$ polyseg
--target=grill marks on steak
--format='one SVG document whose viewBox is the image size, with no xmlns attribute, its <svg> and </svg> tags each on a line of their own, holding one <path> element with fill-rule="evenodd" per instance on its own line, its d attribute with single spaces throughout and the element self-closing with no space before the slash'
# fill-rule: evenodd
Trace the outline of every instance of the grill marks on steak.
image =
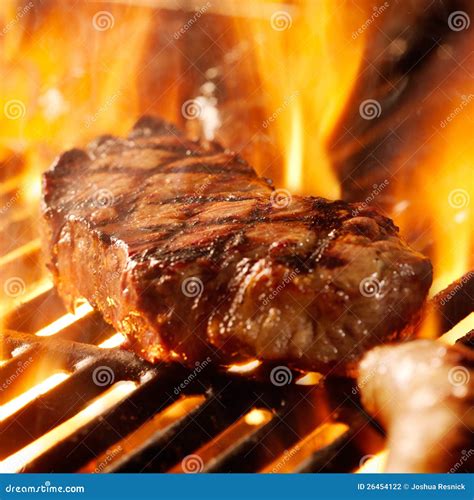
<svg viewBox="0 0 474 500">
<path fill-rule="evenodd" d="M 399 238 L 393 222 L 370 209 L 337 201 L 294 196 L 288 205 L 278 208 L 272 199 L 273 188 L 239 157 L 213 144 L 201 144 L 190 141 L 170 125 L 155 119 L 143 118 L 127 139 L 103 137 L 86 149 L 66 152 L 44 176 L 43 207 L 49 263 L 59 290 L 71 307 L 78 298 L 86 298 L 109 322 L 128 336 L 131 348 L 150 361 L 173 359 L 193 363 L 210 356 L 223 364 L 257 358 L 306 369 L 347 372 L 367 348 L 406 333 L 415 320 L 431 283 L 431 265 L 427 259 L 407 247 Z M 361 281 L 371 279 L 378 290 L 373 296 L 361 292 Z"/>
</svg>

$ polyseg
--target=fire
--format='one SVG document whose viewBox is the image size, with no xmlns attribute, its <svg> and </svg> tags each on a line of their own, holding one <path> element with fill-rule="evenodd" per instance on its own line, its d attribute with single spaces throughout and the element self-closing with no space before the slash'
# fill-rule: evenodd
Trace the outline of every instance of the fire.
<svg viewBox="0 0 474 500">
<path fill-rule="evenodd" d="M 404 233 L 409 234 L 414 225 L 419 227 L 419 235 L 415 243 L 431 256 L 434 269 L 434 281 L 431 293 L 435 294 L 465 274 L 474 264 L 472 259 L 474 242 L 474 204 L 472 198 L 474 194 L 474 179 L 473 172 L 474 152 L 469 132 L 474 115 L 474 99 L 470 109 L 468 105 L 454 122 L 450 124 L 434 137 L 430 146 L 433 152 L 410 180 L 410 185 L 399 186 L 399 197 L 409 200 L 406 212 L 395 218 L 401 226 Z"/>
<path fill-rule="evenodd" d="M 166 429 L 176 424 L 185 418 L 205 403 L 205 397 L 201 395 L 197 396 L 183 396 L 163 410 L 159 412 L 152 418 L 118 442 L 83 467 L 79 472 L 92 473 L 107 472 L 107 466 L 114 460 L 120 459 L 121 455 L 126 455 L 129 451 L 141 446 L 146 442 L 154 437 L 159 432 L 165 432 Z"/>
<path fill-rule="evenodd" d="M 48 377 L 44 380 L 36 385 L 35 385 L 17 397 L 0 406 L 0 422 L 4 421 L 5 419 L 19 411 L 22 408 L 35 399 L 51 390 L 70 377 L 70 373 L 62 372 L 58 372 Z"/>
<path fill-rule="evenodd" d="M 156 80 L 156 88 L 142 90 L 139 83 L 158 54 L 150 50 L 150 35 L 161 27 L 161 9 L 124 2 L 108 3 L 105 11 L 96 3 L 80 2 L 72 9 L 62 2 L 54 2 L 54 7 L 35 2 L 21 4 L 15 0 L 7 0 L 0 4 L 0 70 L 3 74 L 0 116 L 0 163 L 15 172 L 1 187 L 1 194 L 7 196 L 6 210 L 14 208 L 15 216 L 28 217 L 36 212 L 40 189 L 39 175 L 60 151 L 85 143 L 103 133 L 125 134 L 138 115 L 157 108 L 169 118 L 182 122 L 180 110 L 185 99 L 194 96 L 196 90 L 185 86 L 177 67 L 172 68 L 169 83 Z M 259 97 L 264 109 L 260 127 L 275 140 L 283 168 L 275 170 L 270 158 L 264 158 L 259 173 L 273 177 L 277 183 L 291 192 L 338 198 L 341 194 L 340 184 L 327 151 L 327 142 L 349 106 L 354 106 L 350 96 L 365 65 L 364 55 L 372 22 L 379 22 L 391 14 L 382 2 L 377 8 L 367 0 L 360 0 L 341 5 L 330 0 L 286 2 L 280 0 L 271 2 L 247 2 L 244 9 L 235 1 L 209 6 L 209 13 L 234 14 L 236 38 L 250 44 L 251 72 L 241 72 L 242 83 Z M 424 148 L 430 152 L 409 179 L 397 186 L 396 199 L 407 209 L 391 213 L 406 235 L 414 225 L 421 227 L 420 233 L 411 237 L 411 242 L 432 257 L 435 267 L 434 293 L 467 271 L 472 262 L 472 157 L 469 132 L 474 108 L 473 85 L 466 81 L 464 99 L 443 114 L 448 117 Z M 174 55 L 180 48 L 174 37 L 166 47 Z M 193 19 L 194 9 L 182 12 L 182 20 Z M 427 127 L 432 127 L 432 117 L 426 116 Z M 407 155 L 400 154 L 400 163 L 408 161 Z M 207 15 L 207 7 L 193 23 Z M 254 90 L 247 83 L 256 81 Z"/>
<path fill-rule="evenodd" d="M 251 426 L 260 426 L 266 423 L 271 420 L 271 413 L 265 410 L 258 409 L 254 409 L 247 413 L 244 417 L 245 423 Z"/>
<path fill-rule="evenodd" d="M 4 51 L 1 66 L 6 78 L 2 98 L 5 104 L 1 119 L 4 138 L 12 137 L 11 146 L 28 147 L 29 154 L 41 154 L 41 148 L 29 147 L 35 141 L 41 141 L 43 146 L 59 151 L 66 146 L 76 145 L 78 139 L 86 140 L 107 129 L 126 131 L 137 110 L 136 78 L 139 74 L 140 55 L 147 35 L 150 12 L 146 9 L 112 9 L 101 11 L 95 6 L 80 3 L 74 11 L 58 3 L 50 10 L 36 3 L 19 19 L 15 1 L 7 0 L 0 8 L 0 18 L 5 26 L 3 40 Z M 33 19 L 40 20 L 32 33 L 26 32 L 25 25 Z M 125 35 L 127 42 L 118 46 Z"/>
<path fill-rule="evenodd" d="M 105 349 L 109 349 L 118 347 L 123 344 L 126 340 L 126 338 L 123 334 L 119 333 L 116 333 L 98 345 L 98 347 Z"/>
<path fill-rule="evenodd" d="M 253 371 L 260 366 L 262 362 L 258 360 L 255 359 L 248 362 L 240 364 L 236 364 L 230 365 L 227 369 L 228 372 L 233 373 L 249 373 Z"/>
<path fill-rule="evenodd" d="M 213 459 L 217 456 L 226 454 L 237 445 L 236 443 L 243 442 L 257 435 L 258 431 L 271 422 L 274 417 L 273 413 L 266 409 L 254 408 L 240 418 L 211 440 L 195 451 L 192 456 L 198 456 L 203 465 L 212 464 Z M 167 472 L 175 473 L 189 472 L 190 468 L 187 468 L 186 460 L 185 459 Z"/>
<path fill-rule="evenodd" d="M 324 378 L 322 374 L 317 372 L 307 372 L 305 375 L 298 379 L 295 383 L 298 385 L 310 386 L 314 385 L 318 385 L 323 379 Z"/>
<path fill-rule="evenodd" d="M 334 443 L 343 436 L 348 433 L 349 427 L 344 423 L 336 421 L 334 422 L 325 422 L 320 425 L 304 438 L 265 467 L 261 472 L 266 473 L 290 473 L 302 465 L 309 457 Z"/>
<path fill-rule="evenodd" d="M 89 303 L 83 303 L 75 309 L 75 313 L 67 313 L 38 331 L 35 334 L 40 337 L 48 337 L 54 335 L 63 330 L 80 319 L 93 312 L 93 308 L 91 307 Z"/>
<path fill-rule="evenodd" d="M 465 336 L 467 332 L 469 332 L 474 329 L 474 313 L 472 313 L 457 324 L 450 330 L 443 335 L 439 340 L 449 345 L 454 345 L 457 340 Z"/>
<path fill-rule="evenodd" d="M 376 30 L 375 23 L 383 30 L 385 20 L 392 14 L 386 2 L 376 7 L 372 3 L 362 0 L 342 6 L 328 0 L 317 2 L 301 0 L 290 3 L 280 2 L 271 15 L 236 20 L 239 37 L 251 42 L 259 85 L 265 104 L 265 118 L 261 126 L 276 139 L 283 161 L 283 174 L 269 172 L 278 183 L 291 192 L 338 198 L 341 194 L 340 185 L 327 152 L 327 143 L 336 126 L 344 129 L 343 118 L 360 105 L 352 93 L 371 61 L 364 60 L 370 32 Z M 461 69 L 455 84 L 450 84 L 443 90 L 450 95 L 435 109 L 428 108 L 423 119 L 424 136 L 430 138 L 421 144 L 416 139 L 418 130 L 413 130 L 413 141 L 407 139 L 405 147 L 392 162 L 380 168 L 386 168 L 393 205 L 388 215 L 392 217 L 412 246 L 431 257 L 434 268 L 434 281 L 431 294 L 437 293 L 473 267 L 473 214 L 474 178 L 472 174 L 474 155 L 469 134 L 474 116 L 474 85 Z M 432 317 L 424 327 L 423 335 L 437 336 L 436 326 Z M 368 133 L 354 131 L 354 136 L 364 141 Z M 420 149 L 424 153 L 417 156 L 416 168 L 409 168 Z M 259 169 L 263 175 L 271 167 Z M 260 2 L 262 11 L 268 4 Z M 433 96 L 444 89 L 435 89 Z"/>
<path fill-rule="evenodd" d="M 369 455 L 365 457 L 361 460 L 360 468 L 355 472 L 360 473 L 381 473 L 384 469 L 387 462 L 388 450 L 384 450 L 374 455 Z"/>
<path fill-rule="evenodd" d="M 5 0 L 0 3 L 0 72 L 3 76 L 0 105 L 0 231 L 9 237 L 0 238 L 0 279 L 1 287 L 0 316 L 4 315 L 30 296 L 30 289 L 42 289 L 42 283 L 32 284 L 27 266 L 32 266 L 33 259 L 24 258 L 27 252 L 36 252 L 39 257 L 39 239 L 33 239 L 25 245 L 22 239 L 15 241 L 16 232 L 9 234 L 9 224 L 22 224 L 23 232 L 37 236 L 37 218 L 41 185 L 40 176 L 58 154 L 71 147 L 84 145 L 98 135 L 109 132 L 121 134 L 127 132 L 140 112 L 137 81 L 140 77 L 141 58 L 146 44 L 152 9 L 117 6 L 107 6 L 107 10 L 101 10 L 100 5 L 81 1 L 73 7 L 67 2 L 19 2 L 15 0 Z M 38 262 L 35 278 L 47 270 Z"/>
<path fill-rule="evenodd" d="M 244 40 L 252 40 L 258 75 L 264 97 L 266 117 L 262 125 L 275 135 L 283 158 L 284 168 L 283 185 L 292 192 L 319 195 L 334 199 L 340 197 L 340 188 L 326 150 L 326 142 L 345 104 L 361 63 L 364 45 L 364 37 L 351 37 L 357 27 L 362 25 L 367 16 L 362 9 L 351 6 L 342 6 L 330 0 L 315 1 L 299 1 L 291 5 L 281 2 L 281 10 L 275 9 L 273 16 L 263 16 L 265 2 L 261 2 L 262 15 L 251 19 L 237 20 L 238 28 Z M 265 169 L 260 173 L 266 174 Z"/>
<path fill-rule="evenodd" d="M 47 451 L 56 444 L 69 436 L 115 406 L 133 392 L 136 388 L 137 384 L 128 380 L 127 382 L 119 382 L 110 388 L 102 395 L 97 398 L 84 409 L 75 415 L 17 452 L 0 462 L 0 472 L 15 472 L 19 471 L 29 463 Z"/>
<path fill-rule="evenodd" d="M 30 213 L 38 208 L 32 202 L 39 199 L 40 189 L 39 175 L 58 153 L 68 148 L 86 143 L 97 135 L 107 132 L 125 133 L 138 113 L 138 98 L 136 81 L 140 76 L 139 68 L 151 16 L 150 9 L 117 8 L 109 7 L 107 11 L 101 11 L 98 5 L 79 3 L 73 9 L 66 3 L 55 2 L 54 7 L 37 2 L 23 3 L 23 7 L 15 0 L 5 0 L 0 6 L 1 49 L 0 70 L 3 76 L 0 117 L 0 162 L 8 167 L 20 157 L 22 165 L 17 176 L 12 179 L 18 194 L 12 194 L 12 205 L 17 210 L 30 207 Z"/>
</svg>

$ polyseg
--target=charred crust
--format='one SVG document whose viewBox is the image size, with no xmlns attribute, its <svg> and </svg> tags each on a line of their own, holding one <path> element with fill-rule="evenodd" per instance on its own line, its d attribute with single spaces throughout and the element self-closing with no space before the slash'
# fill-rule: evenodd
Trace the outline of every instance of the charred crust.
<svg viewBox="0 0 474 500">
<path fill-rule="evenodd" d="M 68 168 L 73 167 L 78 164 L 85 162 L 89 162 L 90 158 L 86 151 L 82 149 L 75 148 L 65 152 L 57 158 L 53 163 L 48 174 L 50 174 L 49 178 L 54 175 L 55 176 L 60 176 L 68 173 Z"/>
<path fill-rule="evenodd" d="M 192 357 L 215 347 L 214 341 L 220 336 L 244 358 L 261 356 L 257 339 L 247 336 L 249 328 L 256 328 L 255 335 L 282 335 L 278 361 L 304 369 L 325 369 L 337 363 L 310 349 L 298 356 L 283 347 L 295 331 L 287 328 L 285 315 L 299 314 L 295 305 L 308 304 L 308 316 L 318 319 L 318 324 L 304 321 L 298 334 L 337 345 L 338 332 L 350 311 L 345 305 L 351 292 L 374 332 L 355 329 L 346 335 L 357 354 L 347 356 L 336 350 L 337 362 L 347 366 L 364 347 L 381 339 L 396 337 L 400 328 L 411 321 L 412 313 L 422 302 L 429 283 L 404 275 L 402 285 L 413 288 L 415 297 L 409 307 L 404 303 L 380 329 L 373 303 L 360 295 L 351 273 L 378 271 L 385 255 L 376 255 L 394 249 L 397 256 L 411 253 L 407 262 L 415 262 L 420 276 L 420 257 L 394 238 L 385 244 L 372 244 L 397 231 L 391 221 L 369 208 L 319 198 L 294 196 L 287 207 L 276 207 L 271 203 L 272 183 L 258 176 L 247 162 L 234 153 L 223 152 L 215 145 L 192 142 L 172 125 L 160 119 L 143 116 L 127 139 L 104 136 L 95 141 L 88 151 L 74 150 L 65 153 L 43 179 L 43 206 L 51 263 L 58 254 L 56 273 L 67 299 L 76 294 L 91 300 L 118 329 L 129 321 L 127 333 L 138 353 L 155 361 L 168 348 L 177 352 L 183 362 L 192 362 L 200 358 Z M 273 302 L 259 309 L 253 327 L 256 297 L 295 270 L 305 275 Z M 201 294 L 188 300 L 183 297 L 182 280 L 189 276 L 201 279 L 205 286 Z M 345 257 L 352 246 L 370 251 L 365 264 L 354 271 Z M 113 204 L 104 208 L 94 205 L 94 192 L 100 188 L 112 190 Z M 343 283 L 336 288 L 327 284 L 340 273 L 347 282 L 347 295 Z M 80 245 L 65 237 L 58 243 L 62 230 L 79 235 Z M 118 258 L 123 271 L 119 278 L 110 276 Z M 237 353 L 219 349 L 223 361 L 227 361 Z M 350 224 L 345 223 L 357 217 L 371 219 Z M 111 313 L 109 301 L 120 305 Z M 365 334 L 369 341 L 358 342 Z M 342 274 L 336 269 L 348 267 Z"/>
</svg>

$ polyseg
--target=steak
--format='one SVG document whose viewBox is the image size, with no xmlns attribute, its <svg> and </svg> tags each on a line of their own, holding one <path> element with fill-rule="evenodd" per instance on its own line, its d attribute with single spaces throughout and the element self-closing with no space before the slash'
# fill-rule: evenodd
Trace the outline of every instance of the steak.
<svg viewBox="0 0 474 500">
<path fill-rule="evenodd" d="M 209 356 L 221 365 L 244 362 L 255 358 L 296 368 L 341 373 L 350 372 L 364 351 L 375 345 L 407 335 L 412 332 L 433 277 L 429 260 L 411 249 L 400 239 L 394 222 L 363 205 L 312 197 L 291 196 L 288 192 L 273 189 L 271 182 L 258 176 L 243 159 L 213 143 L 193 142 L 171 125 L 156 118 L 144 117 L 139 121 L 127 139 L 103 136 L 84 150 L 75 149 L 64 153 L 44 175 L 42 207 L 47 258 L 60 294 L 71 309 L 83 298 L 103 314 L 105 320 L 128 337 L 128 347 L 149 361 L 174 360 L 193 365 Z"/>
</svg>

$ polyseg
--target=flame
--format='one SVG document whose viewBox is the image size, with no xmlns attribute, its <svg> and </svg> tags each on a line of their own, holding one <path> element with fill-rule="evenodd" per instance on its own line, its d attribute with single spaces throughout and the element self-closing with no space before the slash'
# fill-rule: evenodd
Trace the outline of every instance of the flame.
<svg viewBox="0 0 474 500">
<path fill-rule="evenodd" d="M 180 115 L 178 74 L 170 88 L 160 85 L 146 96 L 140 92 L 138 83 L 157 53 L 147 54 L 150 33 L 160 29 L 160 11 L 150 7 L 161 2 L 148 2 L 149 6 L 107 4 L 106 10 L 97 3 L 79 2 L 74 10 L 59 2 L 21 4 L 15 0 L 6 0 L 0 3 L 0 70 L 3 74 L 0 116 L 0 163 L 7 166 L 19 161 L 18 171 L 1 184 L 0 194 L 7 197 L 5 208 L 13 207 L 12 218 L 26 218 L 36 212 L 40 189 L 39 176 L 57 154 L 67 148 L 83 144 L 102 133 L 126 134 L 138 114 L 153 108 L 157 100 L 163 113 L 176 120 Z M 370 17 L 373 3 L 366 0 L 341 5 L 330 0 L 297 0 L 293 2 L 247 2 L 244 7 L 237 2 L 223 2 L 211 8 L 220 13 L 236 13 L 235 26 L 239 39 L 249 43 L 264 111 L 261 128 L 267 130 L 275 140 L 283 165 L 282 172 L 265 172 L 273 166 L 260 169 L 261 174 L 270 174 L 290 191 L 336 198 L 340 197 L 340 184 L 330 162 L 326 143 L 350 101 L 349 97 L 363 66 L 368 35 L 357 31 Z M 444 124 L 423 147 L 428 153 L 420 166 L 398 186 L 398 206 L 407 208 L 392 214 L 405 235 L 416 225 L 423 227 L 418 237 L 411 238 L 411 243 L 432 257 L 435 271 L 434 294 L 472 267 L 474 184 L 470 132 L 474 109 L 474 89 L 468 80 L 463 103 L 451 101 L 453 109 L 444 109 L 446 118 L 455 110 L 455 118 Z M 38 239 L 0 258 L 0 266 L 14 262 L 21 254 L 38 251 Z M 66 316 L 41 330 L 38 335 L 53 335 L 81 316 Z M 239 372 L 252 371 L 256 366 L 237 365 L 228 370 Z M 433 336 L 437 326 L 427 322 L 423 336 Z M 121 339 L 104 341 L 104 348 L 117 346 Z M 0 303 L 0 315 L 10 311 L 10 304 Z M 45 281 L 34 293 L 52 286 Z M 21 301 L 31 298 L 28 287 Z M 426 116 L 427 126 L 432 127 L 432 116 Z M 253 80 L 253 75 L 242 75 L 243 79 Z M 401 153 L 401 162 L 410 160 Z M 86 305 L 80 314 L 89 312 Z"/>
<path fill-rule="evenodd" d="M 0 239 L 0 282 L 2 286 L 10 276 L 6 267 L 17 261 L 14 277 L 18 286 L 24 288 L 21 294 L 2 294 L 0 316 L 5 316 L 20 303 L 31 298 L 30 288 L 45 290 L 43 283 L 31 284 L 31 272 L 22 267 L 32 265 L 33 259 L 22 258 L 27 252 L 38 252 L 39 243 L 37 239 L 3 256 L 14 243 L 7 224 L 22 222 L 33 237 L 37 234 L 37 214 L 41 188 L 40 175 L 52 162 L 56 155 L 69 148 L 87 144 L 93 138 L 106 132 L 125 134 L 139 115 L 138 81 L 153 12 L 150 8 L 136 8 L 129 6 L 104 6 L 90 2 L 78 2 L 74 9 L 66 2 L 20 2 L 16 0 L 0 1 L 0 71 L 2 78 L 0 109 L 0 172 L 2 176 L 0 216 L 1 229 L 8 237 Z M 74 320 L 70 315 L 42 331 L 38 335 L 52 335 Z M 46 269 L 39 261 L 37 267 L 46 274 Z M 42 280 L 40 273 L 36 272 L 34 279 Z"/>
<path fill-rule="evenodd" d="M 21 304 L 32 300 L 52 288 L 53 286 L 49 278 L 45 278 L 31 285 L 22 277 L 25 270 L 25 279 L 28 275 L 28 271 L 23 266 L 31 263 L 32 258 L 32 254 L 39 252 L 39 241 L 36 239 L 0 257 L 0 279 L 2 277 L 3 291 L 8 292 L 8 280 L 11 280 L 12 290 L 15 291 L 15 285 L 18 293 L 3 293 L 0 303 L 0 326 L 5 317 Z M 13 272 L 16 275 L 12 276 Z"/>
<path fill-rule="evenodd" d="M 185 418 L 204 404 L 206 399 L 205 396 L 200 395 L 198 396 L 183 396 L 178 400 L 163 410 L 159 412 L 148 421 L 116 443 L 110 448 L 81 468 L 80 472 L 107 472 L 107 466 L 114 460 L 119 460 L 124 455 L 140 447 L 145 443 L 152 439 L 160 432 L 164 432 Z"/>
<path fill-rule="evenodd" d="M 326 422 L 319 425 L 309 434 L 299 441 L 269 464 L 262 469 L 261 473 L 293 473 L 311 457 L 327 447 L 330 446 L 343 436 L 348 433 L 349 429 L 348 424 L 336 421 L 334 422 Z"/>
<path fill-rule="evenodd" d="M 62 316 L 53 322 L 41 329 L 36 332 L 36 336 L 42 337 L 46 337 L 51 336 L 56 334 L 77 321 L 78 320 L 93 312 L 93 308 L 91 307 L 89 303 L 84 303 L 77 307 L 74 313 L 68 313 Z"/>
<path fill-rule="evenodd" d="M 98 345 L 98 347 L 105 349 L 108 349 L 118 347 L 124 343 L 126 339 L 124 335 L 120 333 L 116 333 Z"/>
<path fill-rule="evenodd" d="M 41 243 L 39 239 L 34 239 L 26 244 L 0 257 L 0 268 L 34 252 L 40 251 Z"/>
<path fill-rule="evenodd" d="M 43 454 L 60 441 L 65 439 L 79 429 L 92 421 L 110 409 L 124 399 L 136 389 L 137 384 L 130 381 L 117 383 L 96 399 L 83 410 L 17 452 L 0 462 L 0 472 L 15 472 L 19 471 L 29 463 Z"/>
<path fill-rule="evenodd" d="M 266 116 L 262 125 L 275 135 L 284 161 L 284 175 L 282 181 L 290 191 L 324 196 L 332 199 L 340 197 L 340 188 L 326 151 L 326 142 L 338 119 L 351 90 L 362 59 L 364 44 L 363 37 L 351 38 L 351 33 L 361 25 L 366 17 L 362 9 L 351 6 L 344 8 L 330 0 L 322 0 L 317 2 L 300 0 L 290 7 L 280 0 L 281 10 L 275 9 L 273 15 L 265 18 L 262 11 L 266 6 L 265 2 L 261 2 L 262 15 L 253 19 L 237 20 L 237 27 L 243 39 L 252 41 L 260 85 L 266 98 L 265 107 Z"/>
<path fill-rule="evenodd" d="M 370 455 L 365 457 L 361 460 L 361 464 L 360 468 L 355 472 L 360 473 L 379 473 L 383 472 L 387 461 L 388 451 L 387 449 L 374 455 Z"/>
<path fill-rule="evenodd" d="M 454 345 L 457 341 L 463 337 L 469 332 L 474 329 L 474 313 L 472 313 L 458 323 L 450 330 L 440 337 L 440 341 L 446 344 L 450 345 Z"/>
<path fill-rule="evenodd" d="M 40 396 L 46 393 L 70 377 L 70 374 L 65 372 L 59 372 L 50 376 L 41 382 L 27 390 L 17 397 L 0 406 L 0 423 Z"/>
<path fill-rule="evenodd" d="M 474 177 L 472 167 L 474 160 L 474 152 L 469 132 L 474 116 L 474 95 L 473 102 L 467 105 L 457 118 L 432 139 L 430 147 L 433 152 L 407 181 L 399 186 L 399 198 L 409 200 L 407 210 L 396 219 L 405 234 L 410 234 L 415 226 L 419 227 L 420 236 L 413 242 L 431 256 L 434 269 L 434 279 L 431 294 L 439 292 L 466 273 L 474 264 Z M 446 110 L 448 116 L 450 111 Z"/>
<path fill-rule="evenodd" d="M 249 440 L 256 436 L 259 430 L 270 422 L 271 422 L 274 416 L 269 410 L 254 408 L 244 415 L 207 443 L 193 453 L 194 456 L 198 456 L 203 464 L 210 464 L 216 456 L 224 456 L 237 445 L 245 440 Z M 171 468 L 168 472 L 177 473 L 186 472 L 184 461 Z"/>
<path fill-rule="evenodd" d="M 299 385 L 307 386 L 318 385 L 324 378 L 322 374 L 317 372 L 307 372 L 307 373 L 297 380 L 295 384 Z"/>
<path fill-rule="evenodd" d="M 271 419 L 271 415 L 268 411 L 259 409 L 254 409 L 247 413 L 244 417 L 246 424 L 253 426 L 260 426 L 267 422 Z"/>
<path fill-rule="evenodd" d="M 261 365 L 263 363 L 260 361 L 255 359 L 245 363 L 239 364 L 230 365 L 227 369 L 228 372 L 233 373 L 248 373 L 253 371 Z"/>
<path fill-rule="evenodd" d="M 15 155 L 20 155 L 26 166 L 20 175 L 11 179 L 20 194 L 13 204 L 16 209 L 30 207 L 30 213 L 36 209 L 33 202 L 39 199 L 40 191 L 39 175 L 51 162 L 57 154 L 67 148 L 87 143 L 90 139 L 105 132 L 125 133 L 131 126 L 138 110 L 137 80 L 140 76 L 139 69 L 152 15 L 152 9 L 107 6 L 107 10 L 101 10 L 99 4 L 94 5 L 80 2 L 74 9 L 57 1 L 52 7 L 35 1 L 21 7 L 16 0 L 5 0 L 0 5 L 1 48 L 0 71 L 3 75 L 0 117 L 0 162 L 11 163 Z"/>
</svg>

